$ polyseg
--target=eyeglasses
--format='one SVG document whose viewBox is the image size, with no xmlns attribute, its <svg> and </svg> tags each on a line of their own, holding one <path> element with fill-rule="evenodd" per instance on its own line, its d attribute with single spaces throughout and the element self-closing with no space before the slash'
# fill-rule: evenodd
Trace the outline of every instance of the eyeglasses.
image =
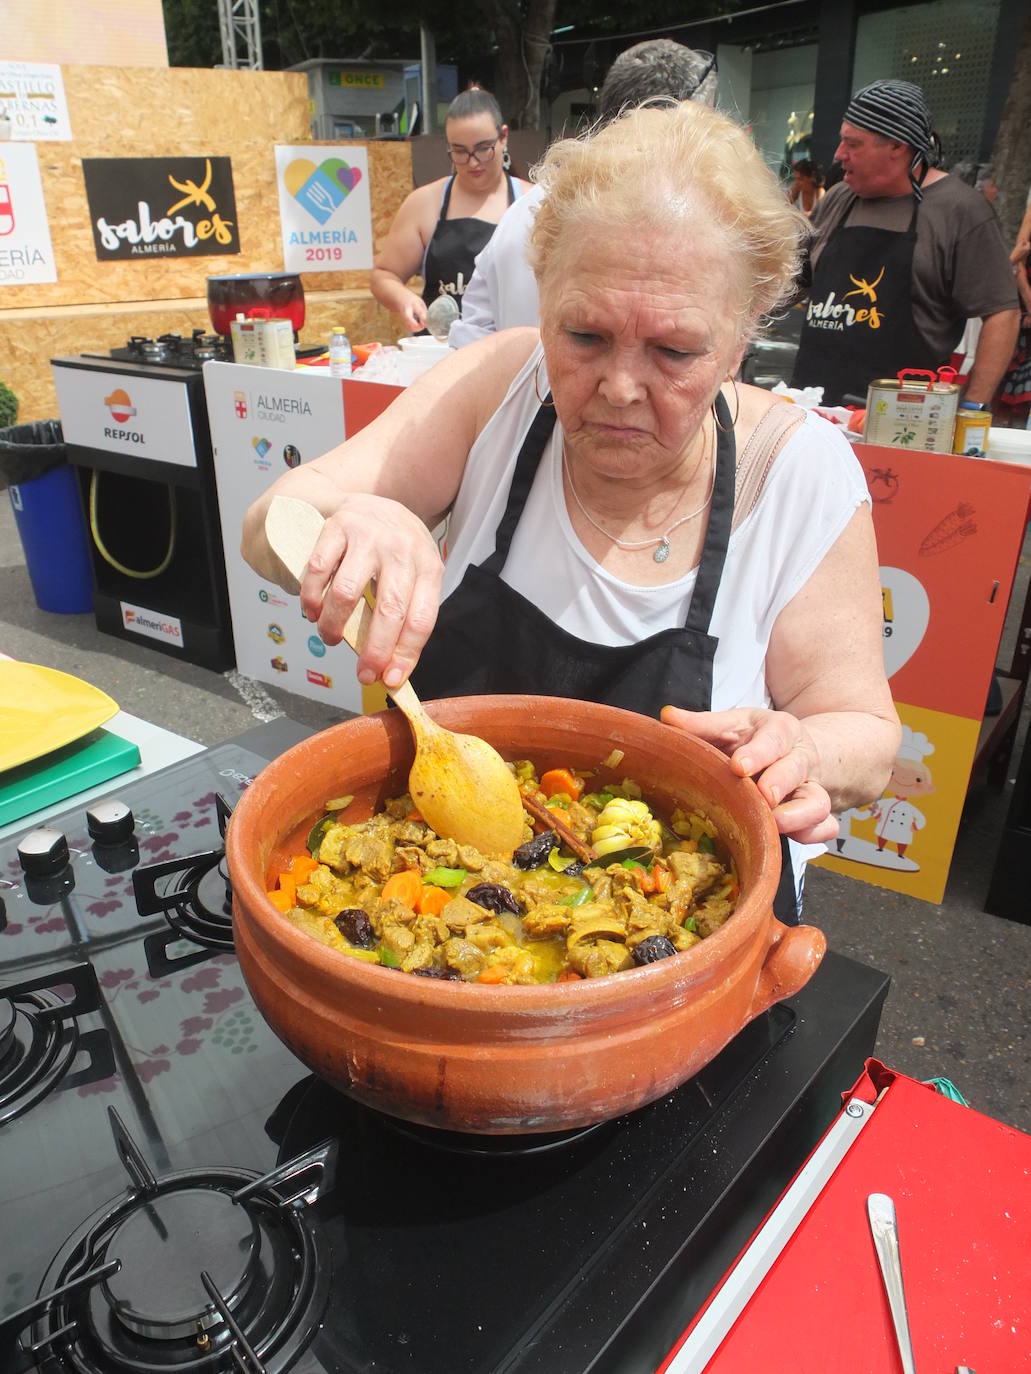
<svg viewBox="0 0 1031 1374">
<path fill-rule="evenodd" d="M 715 55 L 704 50 L 695 50 L 696 54 L 707 59 L 706 64 L 696 82 L 694 91 L 697 92 L 711 72 L 716 69 L 716 59 Z"/>
<path fill-rule="evenodd" d="M 480 165 L 488 163 L 494 158 L 500 135 L 492 140 L 478 143 L 470 150 L 460 145 L 448 145 L 448 150 L 452 160 L 457 165 L 466 165 L 471 159 Z"/>
</svg>

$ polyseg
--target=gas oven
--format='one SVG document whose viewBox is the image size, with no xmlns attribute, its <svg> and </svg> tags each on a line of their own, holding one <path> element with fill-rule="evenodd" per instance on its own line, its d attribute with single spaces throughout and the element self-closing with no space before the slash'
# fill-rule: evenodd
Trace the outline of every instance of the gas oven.
<svg viewBox="0 0 1031 1374">
<path fill-rule="evenodd" d="M 90 550 L 96 588 L 94 602 L 98 629 L 219 671 L 235 664 L 211 444 L 201 368 L 206 360 L 227 358 L 225 340 L 197 329 L 190 338 L 169 334 L 156 339 L 134 337 L 108 354 L 84 354 L 51 360 L 69 461 L 78 469 L 91 532 Z"/>
<path fill-rule="evenodd" d="M 462 1137 L 379 1116 L 327 1087 L 279 1042 L 253 1006 L 234 954 L 222 833 L 234 803 L 266 762 L 308 732 L 283 718 L 65 813 L 0 844 L 0 1362 L 4 1374 L 230 1374 L 359 1374 L 646 1371 L 656 1368 L 833 1117 L 872 1049 L 888 979 L 871 968 L 831 953 L 803 992 L 752 1023 L 705 1069 L 671 1095 L 629 1116 L 566 1136 Z"/>
</svg>

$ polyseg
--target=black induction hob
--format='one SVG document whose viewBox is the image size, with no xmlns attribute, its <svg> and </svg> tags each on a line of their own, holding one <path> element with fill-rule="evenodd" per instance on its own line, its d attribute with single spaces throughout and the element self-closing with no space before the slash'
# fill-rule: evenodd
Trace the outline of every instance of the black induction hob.
<svg viewBox="0 0 1031 1374">
<path fill-rule="evenodd" d="M 54 873 L 25 874 L 13 839 L 0 842 L 0 1366 L 1 1374 L 187 1370 L 194 1374 L 500 1374 L 504 1371 L 645 1373 L 658 1365 L 833 1117 L 873 1046 L 888 979 L 883 974 L 830 952 L 806 989 L 746 1027 L 718 1058 L 668 1098 L 570 1139 L 454 1137 L 379 1117 L 326 1087 L 278 1041 L 254 1007 L 231 949 L 185 939 L 161 914 L 139 916 L 132 877 L 140 867 L 201 852 L 209 857 L 198 886 L 215 923 L 225 903 L 217 796 L 231 806 L 265 762 L 308 732 L 283 719 L 110 793 L 134 813 L 131 836 L 119 831 L 116 806 L 89 831 L 82 807 L 47 823 L 66 838 L 71 863 Z M 51 835 L 35 846 L 47 858 L 58 845 Z"/>
</svg>

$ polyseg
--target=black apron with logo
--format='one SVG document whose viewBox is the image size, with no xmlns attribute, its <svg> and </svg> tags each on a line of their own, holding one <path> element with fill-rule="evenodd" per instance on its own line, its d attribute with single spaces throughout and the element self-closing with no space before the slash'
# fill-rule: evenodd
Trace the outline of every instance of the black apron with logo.
<svg viewBox="0 0 1031 1374">
<path fill-rule="evenodd" d="M 412 684 L 423 700 L 461 695 L 516 693 L 558 696 L 594 701 L 657 717 L 666 703 L 693 710 L 711 709 L 713 660 L 719 640 L 708 632 L 733 524 L 737 450 L 722 394 L 717 400 L 720 423 L 715 475 L 708 526 L 686 625 L 664 630 L 631 645 L 597 645 L 569 633 L 500 578 L 511 543 L 556 418 L 553 407 L 542 405 L 529 428 L 517 460 L 505 510 L 497 529 L 495 552 L 480 565 L 470 564 L 457 588 L 441 604 L 436 625 L 412 675 Z M 782 877 L 773 908 L 781 920 L 795 925 L 799 918 L 790 857 L 782 840 Z"/>
<path fill-rule="evenodd" d="M 840 223 L 826 243 L 815 266 L 791 384 L 795 387 L 824 386 L 823 404 L 840 405 L 845 394 L 864 398 L 871 380 L 895 377 L 903 368 L 936 369 L 942 361 L 920 333 L 913 319 L 912 290 L 913 261 L 917 234 L 918 204 L 915 200 L 909 227 L 904 233 L 866 226 L 849 227 L 845 223 L 857 197 L 853 198 Z"/>
<path fill-rule="evenodd" d="M 464 291 L 473 273 L 476 257 L 488 242 L 497 226 L 489 221 L 471 217 L 446 219 L 455 178 L 451 177 L 445 191 L 437 224 L 425 255 L 423 267 L 423 300 L 428 306 L 441 294 L 452 295 L 460 309 Z M 509 205 L 513 204 L 516 197 L 512 176 L 506 172 Z"/>
</svg>

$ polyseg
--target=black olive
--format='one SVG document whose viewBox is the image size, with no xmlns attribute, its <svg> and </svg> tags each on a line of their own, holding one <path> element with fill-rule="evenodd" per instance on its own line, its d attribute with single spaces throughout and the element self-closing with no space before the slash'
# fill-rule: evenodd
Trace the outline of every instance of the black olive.
<svg viewBox="0 0 1031 1374">
<path fill-rule="evenodd" d="M 583 861 L 575 860 L 562 870 L 566 876 L 575 877 L 580 876 L 584 867 Z"/>
<path fill-rule="evenodd" d="M 551 849 L 558 847 L 559 843 L 556 834 L 549 829 L 516 849 L 513 855 L 513 866 L 525 870 L 541 867 L 546 862 Z"/>
<path fill-rule="evenodd" d="M 632 952 L 636 964 L 644 965 L 677 954 L 676 948 L 667 937 L 659 935 L 652 935 L 641 941 Z"/>
<path fill-rule="evenodd" d="M 458 971 L 448 967 L 442 968 L 433 965 L 416 968 L 411 971 L 413 975 L 442 980 L 462 980 L 462 976 Z"/>
<path fill-rule="evenodd" d="M 507 888 L 500 884 L 492 883 L 482 883 L 469 889 L 464 895 L 473 902 L 496 914 L 506 911 L 519 915 L 521 908 L 514 894 Z"/>
<path fill-rule="evenodd" d="M 374 949 L 378 942 L 371 925 L 368 915 L 361 908 L 343 910 L 334 918 L 334 922 L 341 934 L 355 947 L 363 949 Z"/>
</svg>

